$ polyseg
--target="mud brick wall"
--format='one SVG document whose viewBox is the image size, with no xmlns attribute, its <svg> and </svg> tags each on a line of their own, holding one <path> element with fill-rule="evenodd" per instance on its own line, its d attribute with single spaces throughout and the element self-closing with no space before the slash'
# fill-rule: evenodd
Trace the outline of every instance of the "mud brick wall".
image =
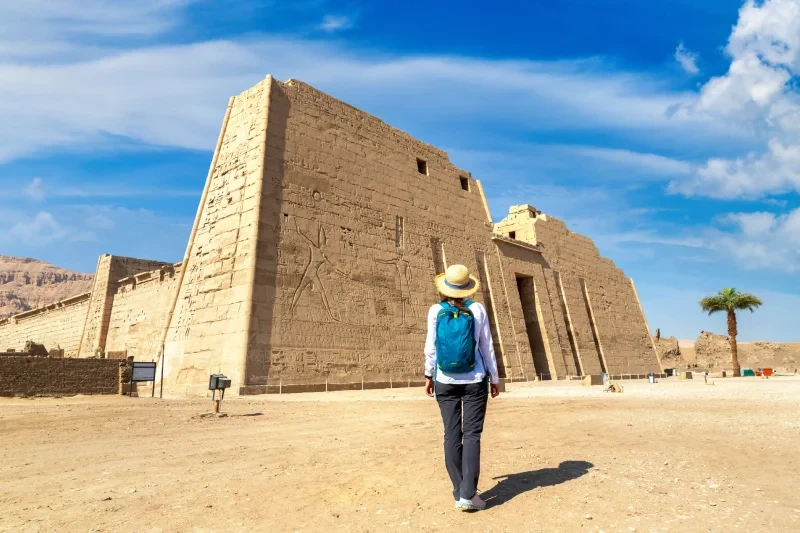
<svg viewBox="0 0 800 533">
<path fill-rule="evenodd" d="M 64 350 L 65 357 L 73 357 L 77 356 L 81 335 L 89 304 L 91 293 L 86 293 L 37 309 L 22 313 L 4 320 L 0 321 L 0 350 L 13 349 L 20 352 L 29 340 L 43 345 L 49 350 L 59 347 Z"/>
<path fill-rule="evenodd" d="M 145 361 L 158 361 L 161 351 L 160 341 L 162 332 L 166 326 L 166 321 L 170 305 L 177 288 L 177 282 L 181 264 L 161 267 L 157 270 L 142 273 L 122 279 L 113 300 L 105 348 L 107 358 L 111 352 L 124 353 L 138 362 Z"/>
<path fill-rule="evenodd" d="M 163 262 L 150 260 L 108 255 L 104 255 L 99 258 L 93 284 L 92 295 L 82 334 L 79 357 L 90 357 L 104 351 L 112 309 L 113 298 L 118 289 L 120 280 L 142 272 L 153 270 L 167 264 Z"/>
<path fill-rule="evenodd" d="M 115 360 L 94 359 L 27 357 L 2 357 L 0 361 L 0 396 L 53 396 L 87 394 L 119 394 L 120 362 Z"/>
</svg>

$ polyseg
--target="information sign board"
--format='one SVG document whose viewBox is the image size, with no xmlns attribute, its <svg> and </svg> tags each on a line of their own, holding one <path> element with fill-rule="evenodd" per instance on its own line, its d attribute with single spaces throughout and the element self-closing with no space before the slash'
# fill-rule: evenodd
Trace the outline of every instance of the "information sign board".
<svg viewBox="0 0 800 533">
<path fill-rule="evenodd" d="M 129 396 L 131 396 L 133 388 L 132 384 L 135 382 L 145 382 L 149 381 L 153 382 L 153 389 L 150 397 L 154 396 L 155 377 L 157 364 L 154 362 L 132 362 L 132 370 L 129 387 Z"/>
<path fill-rule="evenodd" d="M 131 382 L 150 381 L 154 381 L 156 372 L 156 362 L 133 362 Z"/>
</svg>

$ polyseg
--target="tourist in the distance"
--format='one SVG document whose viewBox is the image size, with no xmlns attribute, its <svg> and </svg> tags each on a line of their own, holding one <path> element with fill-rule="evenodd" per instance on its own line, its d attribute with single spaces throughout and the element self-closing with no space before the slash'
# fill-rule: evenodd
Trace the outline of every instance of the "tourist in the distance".
<svg viewBox="0 0 800 533">
<path fill-rule="evenodd" d="M 425 359 L 426 394 L 437 399 L 444 425 L 444 447 L 446 468 L 453 484 L 453 494 L 458 509 L 474 511 L 485 509 L 486 503 L 479 497 L 477 488 L 480 468 L 480 443 L 489 392 L 493 398 L 499 395 L 497 366 L 487 313 L 484 305 L 467 299 L 479 289 L 479 282 L 464 265 L 452 265 L 434 280 L 442 301 L 429 309 L 427 338 L 424 351 Z"/>
</svg>

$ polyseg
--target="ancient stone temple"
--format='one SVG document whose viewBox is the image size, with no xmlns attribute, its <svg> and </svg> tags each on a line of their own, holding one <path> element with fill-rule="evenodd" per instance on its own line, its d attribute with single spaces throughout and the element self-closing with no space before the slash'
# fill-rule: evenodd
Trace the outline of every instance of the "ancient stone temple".
<svg viewBox="0 0 800 533">
<path fill-rule="evenodd" d="M 409 385 L 421 381 L 427 307 L 438 300 L 432 280 L 450 264 L 464 263 L 482 279 L 482 291 L 475 297 L 488 308 L 501 376 L 509 380 L 557 379 L 593 373 L 638 374 L 661 371 L 633 282 L 609 260 L 601 257 L 590 239 L 569 231 L 564 223 L 525 205 L 512 207 L 504 220 L 493 224 L 480 182 L 450 162 L 445 152 L 417 140 L 370 115 L 296 80 L 281 82 L 270 77 L 229 101 L 183 262 L 175 265 L 107 256 L 100 257 L 93 291 L 64 306 L 29 312 L 0 323 L 0 348 L 33 339 L 51 321 L 69 321 L 69 329 L 47 337 L 73 356 L 133 356 L 135 360 L 158 361 L 165 394 L 176 396 L 206 394 L 209 374 L 222 373 L 233 379 L 233 394 Z"/>
</svg>

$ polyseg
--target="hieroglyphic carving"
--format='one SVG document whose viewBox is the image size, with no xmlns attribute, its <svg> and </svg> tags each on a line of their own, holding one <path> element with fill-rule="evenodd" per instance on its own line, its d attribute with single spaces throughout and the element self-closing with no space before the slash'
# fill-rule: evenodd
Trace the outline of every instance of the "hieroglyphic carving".
<svg viewBox="0 0 800 533">
<path fill-rule="evenodd" d="M 410 307 L 414 321 L 410 325 L 416 324 L 417 316 L 416 309 L 412 300 L 411 288 L 412 278 L 413 277 L 411 265 L 405 258 L 403 250 L 398 247 L 398 254 L 395 259 L 387 260 L 376 259 L 377 262 L 384 264 L 389 264 L 395 267 L 399 279 L 400 289 L 400 298 L 402 310 L 402 325 L 406 326 L 406 306 Z"/>
<path fill-rule="evenodd" d="M 430 237 L 430 245 L 433 259 L 434 273 L 436 275 L 444 273 L 446 269 L 443 251 L 443 246 L 441 240 L 435 237 Z"/>
<path fill-rule="evenodd" d="M 294 310 L 299 300 L 306 288 L 315 286 L 319 291 L 326 310 L 330 318 L 334 321 L 339 322 L 339 318 L 335 316 L 328 300 L 326 289 L 319 275 L 321 268 L 326 264 L 339 274 L 346 277 L 345 273 L 335 267 L 325 254 L 325 250 L 327 246 L 327 238 L 325 230 L 321 223 L 318 227 L 317 242 L 313 241 L 302 232 L 299 227 L 295 218 L 295 226 L 298 233 L 309 243 L 309 261 L 305 269 L 299 285 L 296 287 L 290 309 L 290 313 L 294 314 Z"/>
<path fill-rule="evenodd" d="M 354 247 L 355 239 L 355 232 L 351 229 L 345 227 L 341 227 L 341 241 L 344 247 L 350 247 L 350 248 Z"/>
</svg>

